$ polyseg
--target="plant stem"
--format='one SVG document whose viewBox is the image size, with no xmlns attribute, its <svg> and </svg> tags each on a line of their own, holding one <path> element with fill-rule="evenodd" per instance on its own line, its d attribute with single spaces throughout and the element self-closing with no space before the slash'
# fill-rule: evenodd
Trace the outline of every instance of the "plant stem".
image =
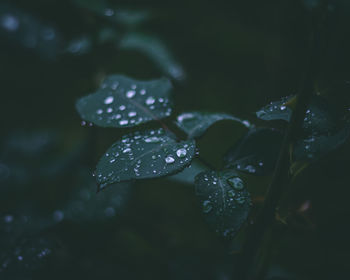
<svg viewBox="0 0 350 280">
<path fill-rule="evenodd" d="M 243 252 L 237 267 L 235 278 L 240 280 L 255 279 L 252 270 L 259 249 L 263 240 L 265 233 L 274 220 L 275 210 L 282 194 L 289 181 L 289 155 L 288 153 L 290 145 L 294 143 L 301 130 L 305 113 L 309 105 L 311 97 L 314 91 L 314 83 L 318 73 L 320 58 L 320 35 L 321 27 L 328 4 L 327 1 L 323 1 L 318 8 L 312 11 L 310 27 L 312 28 L 311 39 L 309 51 L 310 51 L 306 74 L 300 91 L 297 95 L 297 102 L 292 114 L 291 120 L 287 128 L 272 179 L 271 183 L 267 192 L 266 198 L 262 208 L 257 217 L 255 222 L 248 231 L 247 239 L 243 247 Z"/>
</svg>

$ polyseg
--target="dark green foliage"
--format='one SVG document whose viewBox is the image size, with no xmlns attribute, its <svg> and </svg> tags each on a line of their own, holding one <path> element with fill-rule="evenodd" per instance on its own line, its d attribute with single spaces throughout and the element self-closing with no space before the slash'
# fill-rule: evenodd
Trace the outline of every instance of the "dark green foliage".
<svg viewBox="0 0 350 280">
<path fill-rule="evenodd" d="M 150 130 L 139 132 L 124 136 L 121 140 L 112 145 L 106 152 L 100 160 L 96 169 L 96 179 L 101 189 L 109 184 L 137 179 L 155 178 L 172 174 L 180 171 L 185 167 L 189 165 L 196 151 L 195 143 L 193 140 L 187 141 L 177 142 L 161 128 L 157 130 Z"/>
<path fill-rule="evenodd" d="M 33 16 L 4 3 L 0 3 L 0 36 L 5 37 L 10 44 L 14 46 L 19 45 L 28 50 L 33 50 L 40 56 L 46 59 L 53 60 L 60 54 L 63 43 L 62 37 L 57 29 L 53 26 L 40 22 Z"/>
<path fill-rule="evenodd" d="M 120 75 L 113 75 L 106 78 L 96 93 L 89 95 L 78 100 L 76 106 L 79 113 L 82 118 L 99 126 L 106 127 L 131 127 L 154 120 L 158 120 L 170 116 L 172 109 L 170 95 L 172 87 L 170 81 L 164 78 L 162 79 L 147 81 L 139 81 Z"/>
<path fill-rule="evenodd" d="M 213 113 L 191 112 L 186 112 L 179 115 L 177 119 L 176 125 L 187 134 L 188 139 L 193 139 L 202 136 L 206 131 L 209 128 L 218 121 L 229 120 L 235 121 L 240 123 L 247 127 L 251 127 L 249 121 L 243 120 L 227 114 L 219 113 Z"/>
<path fill-rule="evenodd" d="M 282 142 L 283 136 L 281 132 L 275 129 L 261 128 L 252 128 L 243 136 L 241 140 L 228 151 L 224 158 L 224 164 L 226 168 L 234 168 L 240 171 L 250 173 L 256 175 L 270 175 L 274 170 L 278 157 Z"/>
<path fill-rule="evenodd" d="M 270 120 L 281 120 L 290 121 L 291 116 L 292 112 L 292 109 L 287 106 L 286 103 L 291 99 L 295 97 L 293 96 L 289 97 L 285 97 L 278 101 L 271 102 L 267 105 L 262 108 L 258 111 L 256 112 L 256 116 L 261 119 L 269 121 Z"/>
<path fill-rule="evenodd" d="M 251 204 L 250 195 L 245 186 L 244 182 L 236 172 L 232 170 L 225 170 L 223 171 L 209 171 L 203 172 L 196 176 L 195 181 L 195 192 L 201 206 L 207 222 L 215 231 L 226 238 L 232 238 L 241 227 L 248 217 Z"/>
</svg>

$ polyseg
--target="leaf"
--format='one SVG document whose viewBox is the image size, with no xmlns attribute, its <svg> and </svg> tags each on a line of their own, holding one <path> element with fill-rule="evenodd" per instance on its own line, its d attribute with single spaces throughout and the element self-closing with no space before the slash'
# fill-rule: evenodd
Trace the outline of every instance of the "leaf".
<svg viewBox="0 0 350 280">
<path fill-rule="evenodd" d="M 208 128 L 214 124 L 219 121 L 228 120 L 232 120 L 240 123 L 247 127 L 250 127 L 250 123 L 246 120 L 242 120 L 228 114 L 220 113 L 213 113 L 191 112 L 185 112 L 178 116 L 176 124 L 180 129 L 186 133 L 189 139 L 197 138 L 203 135 Z"/>
<path fill-rule="evenodd" d="M 196 151 L 194 140 L 188 141 L 177 142 L 172 138 L 162 129 L 156 130 L 148 130 L 127 135 L 110 147 L 100 160 L 96 169 L 97 181 L 101 189 L 110 184 L 118 182 L 127 181 L 135 179 L 141 179 L 161 177 L 173 174 L 179 172 L 189 165 Z"/>
<path fill-rule="evenodd" d="M 266 128 L 260 128 L 256 129 L 252 129 L 247 132 L 245 136 L 227 152 L 224 158 L 224 164 L 225 168 L 233 168 L 243 172 L 251 173 L 255 175 L 268 175 L 272 173 L 275 167 L 277 161 L 283 138 L 282 133 L 278 130 Z"/>
<path fill-rule="evenodd" d="M 324 156 L 330 152 L 336 149 L 340 146 L 346 142 L 349 137 L 350 133 L 350 125 L 347 125 L 335 133 L 330 135 L 312 135 L 304 139 L 298 141 L 295 145 L 293 151 L 293 160 L 297 162 L 298 161 L 314 161 Z"/>
<path fill-rule="evenodd" d="M 265 106 L 258 111 L 257 110 L 256 115 L 259 119 L 266 120 L 284 120 L 289 122 L 292 114 L 292 109 L 288 106 L 285 104 L 289 101 L 294 98 L 294 96 L 291 96 L 287 97 L 283 97 L 281 100 L 272 102 L 269 104 Z"/>
<path fill-rule="evenodd" d="M 202 210 L 209 225 L 216 230 L 216 232 L 225 237 L 230 238 L 234 237 L 245 221 L 247 220 L 251 204 L 250 194 L 245 187 L 243 181 L 235 171 L 231 170 L 225 170 L 223 171 L 208 171 L 198 174 L 195 179 L 195 192 L 202 207 Z"/>
<path fill-rule="evenodd" d="M 150 121 L 164 118 L 170 116 L 172 109 L 172 103 L 170 100 L 170 93 L 172 89 L 170 81 L 165 78 L 147 81 L 139 81 L 120 75 L 112 75 L 106 78 L 97 92 L 82 98 L 77 101 L 76 107 L 82 119 L 103 127 L 132 127 Z"/>
<path fill-rule="evenodd" d="M 136 33 L 130 33 L 121 39 L 119 47 L 123 50 L 132 50 L 137 51 L 143 54 L 153 61 L 158 68 L 166 75 L 171 78 L 177 80 L 183 80 L 186 75 L 182 66 L 175 61 L 170 52 L 167 48 L 161 41 L 156 38 L 149 36 Z"/>
<path fill-rule="evenodd" d="M 310 103 L 308 110 L 306 112 L 303 124 L 303 129 L 305 134 L 323 134 L 335 129 L 336 125 L 336 114 L 334 109 L 330 105 L 327 101 L 318 96 L 313 96 Z M 263 120 L 284 120 L 289 122 L 291 118 L 292 112 L 296 99 L 294 95 L 289 97 L 285 97 L 278 101 L 272 102 L 268 105 L 256 112 L 257 117 Z"/>
</svg>

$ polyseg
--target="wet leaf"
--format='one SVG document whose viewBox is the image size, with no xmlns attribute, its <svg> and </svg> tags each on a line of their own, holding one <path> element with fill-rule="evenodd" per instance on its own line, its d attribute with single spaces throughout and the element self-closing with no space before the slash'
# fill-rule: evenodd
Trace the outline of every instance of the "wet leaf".
<svg viewBox="0 0 350 280">
<path fill-rule="evenodd" d="M 176 125 L 188 135 L 188 139 L 191 139 L 199 137 L 203 135 L 207 129 L 218 121 L 229 120 L 235 121 L 240 123 L 247 127 L 250 127 L 250 123 L 248 121 L 237 118 L 228 114 L 218 113 L 213 113 L 191 112 L 185 112 L 178 116 L 177 119 Z"/>
<path fill-rule="evenodd" d="M 170 99 L 170 93 L 172 89 L 170 81 L 165 78 L 147 81 L 139 81 L 120 75 L 111 75 L 105 79 L 100 88 L 94 93 L 78 100 L 76 107 L 82 119 L 103 127 L 132 127 L 150 121 L 164 118 L 170 116 L 172 109 L 172 103 Z"/>
<path fill-rule="evenodd" d="M 121 140 L 112 145 L 102 157 L 99 162 L 96 169 L 96 179 L 101 189 L 110 184 L 118 182 L 127 181 L 134 179 L 141 179 L 161 177 L 177 173 L 189 165 L 195 153 L 195 141 L 187 141 L 177 142 L 162 129 L 156 130 L 148 130 L 124 136 Z"/>
<path fill-rule="evenodd" d="M 231 170 L 225 170 L 223 171 L 209 171 L 203 172 L 196 176 L 195 181 L 195 191 L 201 205 L 206 220 L 211 227 L 215 229 L 217 233 L 227 238 L 233 238 L 246 220 L 247 220 L 251 204 L 250 195 L 245 186 L 243 181 L 235 171 Z"/>
<path fill-rule="evenodd" d="M 243 172 L 251 173 L 257 175 L 268 175 L 272 173 L 275 167 L 277 161 L 283 138 L 282 133 L 278 130 L 266 128 L 260 128 L 256 129 L 252 129 L 247 132 L 245 136 L 227 152 L 224 158 L 224 164 L 225 168 L 233 168 Z"/>
<path fill-rule="evenodd" d="M 290 96 L 288 97 L 284 97 L 280 100 L 278 101 L 274 101 L 260 109 L 260 110 L 256 112 L 256 116 L 261 119 L 264 120 L 281 120 L 290 121 L 291 116 L 292 114 L 292 110 L 286 103 L 291 100 L 295 96 Z"/>
<path fill-rule="evenodd" d="M 350 125 L 346 125 L 346 126 L 335 133 L 330 135 L 311 135 L 308 137 L 297 142 L 294 147 L 293 152 L 293 159 L 295 162 L 302 161 L 314 161 L 324 156 L 330 152 L 336 149 L 347 141 L 349 137 L 350 133 Z"/>
<path fill-rule="evenodd" d="M 183 80 L 186 75 L 182 66 L 175 61 L 170 52 L 167 48 L 159 39 L 149 36 L 141 34 L 135 33 L 130 33 L 121 39 L 119 47 L 123 50 L 132 50 L 137 51 L 143 54 L 153 61 L 162 73 L 171 78 L 177 80 Z"/>
<path fill-rule="evenodd" d="M 310 103 L 309 107 L 306 112 L 303 125 L 303 129 L 305 134 L 319 134 L 328 133 L 336 127 L 336 114 L 334 108 L 322 98 L 318 96 L 313 96 Z M 295 96 L 288 97 L 284 97 L 279 101 L 272 102 L 268 105 L 256 112 L 257 117 L 263 120 L 281 120 L 290 121 L 295 101 Z"/>
</svg>

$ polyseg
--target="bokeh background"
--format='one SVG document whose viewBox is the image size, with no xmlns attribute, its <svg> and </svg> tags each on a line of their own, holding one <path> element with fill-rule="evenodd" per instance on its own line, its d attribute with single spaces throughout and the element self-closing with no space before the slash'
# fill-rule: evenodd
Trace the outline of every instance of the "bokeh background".
<svg viewBox="0 0 350 280">
<path fill-rule="evenodd" d="M 81 123 L 74 104 L 78 98 L 95 91 L 103 78 L 110 74 L 123 74 L 138 79 L 169 77 L 174 86 L 175 111 L 169 122 L 175 119 L 176 114 L 188 110 L 229 113 L 263 126 L 272 125 L 256 120 L 254 111 L 273 100 L 297 93 L 301 86 L 309 53 L 310 25 L 310 11 L 319 1 L 284 0 L 214 1 L 181 0 L 169 2 L 158 1 L 38 0 L 1 0 L 0 5 L 0 79 L 1 90 L 0 113 L 1 126 L 0 143 L 0 279 L 185 279 L 234 279 L 234 268 L 243 235 L 232 241 L 222 240 L 204 221 L 191 181 L 196 170 L 176 177 L 114 185 L 97 195 L 93 173 L 96 163 L 105 150 L 129 130 L 100 128 Z M 276 228 L 270 246 L 268 279 L 347 279 L 349 275 L 349 176 L 349 143 L 311 167 L 297 180 L 282 206 L 294 213 L 290 226 Z M 317 89 L 341 110 L 349 109 L 350 75 L 350 2 L 337 0 L 330 3 L 321 49 L 320 73 L 317 82 Z M 200 154 L 209 162 L 219 169 L 224 153 L 244 134 L 244 129 L 229 122 L 221 122 L 213 127 L 199 142 Z M 262 196 L 269 179 L 245 175 L 253 196 Z"/>
</svg>

